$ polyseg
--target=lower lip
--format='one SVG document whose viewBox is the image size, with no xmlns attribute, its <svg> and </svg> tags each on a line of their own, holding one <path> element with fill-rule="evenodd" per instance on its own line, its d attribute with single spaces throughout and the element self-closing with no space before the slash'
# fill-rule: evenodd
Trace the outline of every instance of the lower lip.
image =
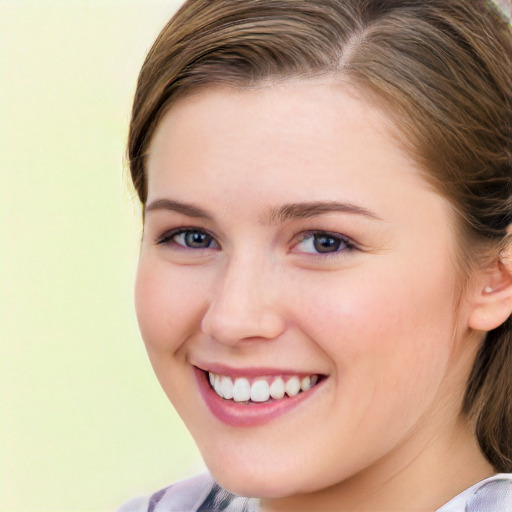
<svg viewBox="0 0 512 512">
<path fill-rule="evenodd" d="M 295 396 L 261 403 L 252 403 L 248 404 L 240 403 L 222 398 L 212 389 L 208 382 L 207 373 L 194 367 L 196 379 L 198 383 L 200 392 L 208 407 L 214 416 L 221 421 L 229 425 L 239 427 L 250 427 L 264 424 L 288 412 L 306 401 L 316 393 L 317 388 L 322 386 L 323 380 L 306 392 L 301 392 Z"/>
</svg>

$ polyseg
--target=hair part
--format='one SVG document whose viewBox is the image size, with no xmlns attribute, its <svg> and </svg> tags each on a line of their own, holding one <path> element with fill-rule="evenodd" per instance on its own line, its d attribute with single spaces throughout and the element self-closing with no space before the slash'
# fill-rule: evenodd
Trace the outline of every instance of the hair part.
<svg viewBox="0 0 512 512">
<path fill-rule="evenodd" d="M 496 15 L 485 0 L 315 0 L 188 0 L 160 33 L 145 61 L 139 77 L 133 106 L 128 145 L 128 156 L 132 180 L 143 207 L 147 197 L 146 159 L 154 133 L 171 104 L 181 97 L 206 86 L 254 87 L 267 82 L 324 75 L 353 85 L 384 109 L 398 130 L 398 139 L 417 164 L 424 178 L 452 204 L 459 245 L 457 266 L 465 277 L 484 255 L 495 260 L 512 246 L 512 235 L 507 230 L 512 224 L 512 28 Z M 488 333 L 477 356 L 468 383 L 462 411 L 473 421 L 482 451 L 497 471 L 512 472 L 512 326 L 510 317 L 503 325 Z"/>
</svg>

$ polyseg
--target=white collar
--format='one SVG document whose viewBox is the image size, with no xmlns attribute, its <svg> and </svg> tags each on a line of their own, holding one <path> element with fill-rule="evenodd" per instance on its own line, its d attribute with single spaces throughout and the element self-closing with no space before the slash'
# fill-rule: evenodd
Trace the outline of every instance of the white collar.
<svg viewBox="0 0 512 512">
<path fill-rule="evenodd" d="M 440 508 L 435 512 L 480 512 L 484 510 L 487 512 L 512 512 L 512 473 L 501 473 L 480 482 L 467 489 Z M 505 485 L 498 491 L 496 485 L 488 486 L 488 484 L 497 481 L 511 482 L 509 485 Z M 485 508 L 480 508 L 486 504 Z M 486 487 L 486 491 L 482 490 Z"/>
</svg>

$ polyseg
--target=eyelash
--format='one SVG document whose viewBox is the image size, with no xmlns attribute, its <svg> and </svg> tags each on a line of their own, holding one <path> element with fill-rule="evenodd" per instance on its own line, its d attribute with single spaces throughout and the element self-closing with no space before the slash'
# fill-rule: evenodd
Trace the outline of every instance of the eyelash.
<svg viewBox="0 0 512 512">
<path fill-rule="evenodd" d="M 206 231 L 202 229 L 195 228 L 189 227 L 191 228 L 181 228 L 174 230 L 165 233 L 156 240 L 156 245 L 166 245 L 170 244 L 175 245 L 185 250 L 195 250 L 208 249 L 211 247 L 199 248 L 190 247 L 177 243 L 173 239 L 179 235 L 185 234 L 189 234 L 193 233 L 207 236 L 212 242 L 219 246 L 214 237 Z"/>
<path fill-rule="evenodd" d="M 342 257 L 353 251 L 357 248 L 353 241 L 347 237 L 336 233 L 332 233 L 324 231 L 311 231 L 302 234 L 300 240 L 295 246 L 310 239 L 314 241 L 315 237 L 334 240 L 339 245 L 333 252 L 328 252 L 304 253 L 315 258 L 331 258 Z M 340 244 L 344 246 L 343 248 L 339 248 Z"/>
<path fill-rule="evenodd" d="M 315 258 L 330 258 L 341 257 L 357 249 L 353 241 L 347 237 L 336 233 L 332 233 L 325 231 L 309 231 L 301 234 L 299 239 L 294 245 L 294 247 L 308 240 L 317 237 L 322 237 L 333 240 L 338 244 L 345 246 L 341 249 L 337 248 L 332 252 L 303 253 Z M 180 244 L 173 240 L 176 236 L 193 233 L 203 235 L 209 238 L 211 243 L 215 244 L 214 249 L 221 248 L 213 236 L 205 230 L 191 227 L 189 228 L 181 228 L 165 233 L 155 240 L 157 245 L 177 245 L 180 249 L 193 251 L 197 250 L 210 249 L 213 247 L 199 247 L 195 248 Z"/>
</svg>

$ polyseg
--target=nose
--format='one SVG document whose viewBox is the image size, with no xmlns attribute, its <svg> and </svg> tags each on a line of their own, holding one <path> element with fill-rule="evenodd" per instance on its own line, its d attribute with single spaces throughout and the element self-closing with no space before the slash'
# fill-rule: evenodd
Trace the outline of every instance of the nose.
<svg viewBox="0 0 512 512">
<path fill-rule="evenodd" d="M 271 340 L 280 336 L 285 329 L 285 321 L 280 311 L 280 306 L 278 297 L 279 287 L 276 269 L 265 270 L 250 261 L 242 262 L 229 262 L 223 273 L 216 282 L 216 286 L 201 322 L 201 328 L 203 332 L 220 343 L 231 345 L 235 345 L 243 341 Z"/>
</svg>

